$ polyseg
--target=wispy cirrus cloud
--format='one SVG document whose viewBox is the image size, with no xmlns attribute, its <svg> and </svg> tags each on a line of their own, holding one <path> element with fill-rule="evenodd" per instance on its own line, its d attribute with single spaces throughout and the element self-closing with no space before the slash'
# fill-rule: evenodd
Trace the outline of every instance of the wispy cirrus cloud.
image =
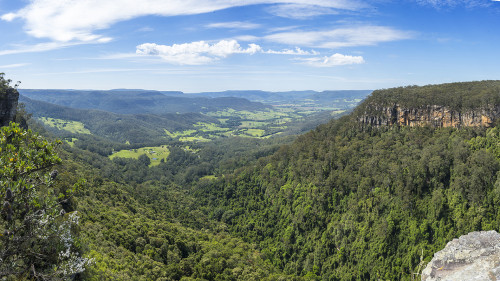
<svg viewBox="0 0 500 281">
<path fill-rule="evenodd" d="M 297 19 L 307 19 L 312 17 L 324 15 L 339 14 L 339 10 L 334 8 L 325 7 L 313 5 L 299 4 L 285 4 L 281 5 L 276 5 L 271 7 L 267 9 L 269 13 L 281 17 Z"/>
<path fill-rule="evenodd" d="M 432 6 L 436 8 L 452 7 L 459 6 L 465 6 L 469 8 L 480 7 L 487 7 L 491 5 L 491 1 L 489 0 L 416 0 L 418 4 Z M 500 1 L 498 0 L 491 0 L 494 1 Z"/>
<path fill-rule="evenodd" d="M 24 20 L 26 33 L 37 38 L 47 38 L 54 41 L 63 42 L 77 41 L 86 42 L 108 42 L 112 39 L 102 34 L 96 34 L 96 31 L 106 29 L 117 22 L 148 15 L 171 16 L 201 14 L 234 7 L 261 4 L 290 5 L 288 4 L 311 6 L 327 9 L 348 10 L 358 10 L 364 5 L 356 0 L 249 0 L 245 1 L 223 0 L 171 0 L 167 1 L 151 0 L 142 0 L 139 5 L 137 1 L 123 0 L 88 0 L 84 1 L 78 0 L 31 0 L 28 5 L 17 11 L 3 14 L 0 18 L 6 21 L 12 21 L 17 19 Z"/>
<path fill-rule="evenodd" d="M 330 56 L 319 57 L 307 58 L 297 58 L 297 60 L 306 65 L 317 67 L 329 67 L 347 65 L 357 64 L 361 64 L 365 63 L 363 56 L 353 56 L 336 53 Z"/>
<path fill-rule="evenodd" d="M 82 44 L 82 42 L 45 42 L 47 43 L 42 43 L 30 45 L 18 45 L 14 46 L 14 48 L 6 50 L 0 50 L 0 56 L 7 55 L 26 53 L 31 53 L 48 51 L 65 48 L 68 47 Z"/>
<path fill-rule="evenodd" d="M 313 31 L 294 31 L 275 33 L 263 37 L 264 40 L 285 44 L 294 45 L 298 45 L 319 48 L 327 48 L 332 49 L 344 47 L 367 46 L 375 45 L 379 43 L 406 39 L 410 39 L 415 35 L 411 32 L 398 30 L 390 27 L 368 25 L 366 26 L 350 27 L 334 28 L 329 30 Z"/>
<path fill-rule="evenodd" d="M 15 68 L 26 66 L 31 64 L 27 63 L 18 63 L 16 64 L 0 65 L 0 69 Z"/>
<path fill-rule="evenodd" d="M 231 22 L 226 22 L 212 23 L 205 26 L 207 28 L 218 28 L 237 29 L 256 29 L 261 27 L 261 24 L 254 23 L 248 22 L 233 21 Z"/>
</svg>

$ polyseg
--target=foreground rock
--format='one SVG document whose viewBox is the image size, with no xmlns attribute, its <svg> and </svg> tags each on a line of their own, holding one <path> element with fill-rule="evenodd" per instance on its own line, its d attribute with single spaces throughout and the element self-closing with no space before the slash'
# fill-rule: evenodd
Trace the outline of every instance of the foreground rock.
<svg viewBox="0 0 500 281">
<path fill-rule="evenodd" d="M 495 231 L 482 231 L 478 232 L 472 232 L 448 243 L 444 249 L 436 253 L 431 261 L 426 267 L 422 273 L 422 281 L 447 280 L 452 280 L 457 281 L 464 280 L 500 280 L 500 234 Z"/>
</svg>

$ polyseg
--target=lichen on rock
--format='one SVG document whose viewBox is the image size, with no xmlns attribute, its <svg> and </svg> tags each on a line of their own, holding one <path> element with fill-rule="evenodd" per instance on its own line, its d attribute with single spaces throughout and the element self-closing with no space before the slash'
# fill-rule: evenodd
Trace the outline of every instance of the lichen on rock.
<svg viewBox="0 0 500 281">
<path fill-rule="evenodd" d="M 491 231 L 483 231 L 473 232 L 462 236 L 449 242 L 444 249 L 436 253 L 431 261 L 422 272 L 422 281 L 453 280 L 453 281 L 478 280 L 500 280 L 500 234 L 493 230 Z"/>
</svg>

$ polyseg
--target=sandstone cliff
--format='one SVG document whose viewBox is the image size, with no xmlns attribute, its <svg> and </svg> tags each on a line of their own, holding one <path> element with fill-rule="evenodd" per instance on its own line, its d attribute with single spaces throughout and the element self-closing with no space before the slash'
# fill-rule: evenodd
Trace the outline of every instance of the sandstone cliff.
<svg viewBox="0 0 500 281">
<path fill-rule="evenodd" d="M 491 126 L 500 116 L 500 80 L 498 81 L 486 81 L 466 82 L 421 86 L 411 86 L 377 90 L 372 93 L 365 101 L 356 108 L 354 116 L 359 123 L 376 127 L 389 125 L 404 126 L 422 126 L 427 125 L 438 127 Z"/>
<path fill-rule="evenodd" d="M 379 126 L 389 125 L 410 126 L 412 127 L 428 125 L 436 127 L 455 127 L 457 128 L 465 126 L 491 126 L 500 116 L 500 105 L 490 106 L 484 108 L 472 109 L 462 111 L 458 110 L 453 110 L 446 106 L 434 105 L 430 105 L 414 108 L 402 107 L 398 104 L 389 107 L 385 106 L 378 106 L 374 105 L 371 112 L 376 114 L 369 114 L 365 112 L 357 117 L 359 122 L 364 125 Z"/>
<path fill-rule="evenodd" d="M 17 90 L 11 87 L 4 89 L 0 89 L 0 126 L 4 126 L 8 125 L 10 121 L 14 121 L 15 116 L 18 103 L 19 94 Z"/>
<path fill-rule="evenodd" d="M 439 280 L 443 281 L 447 280 L 451 281 L 488 280 L 500 280 L 500 234 L 495 231 L 481 231 L 477 232 L 472 232 L 448 243 L 444 249 L 436 253 L 431 261 L 426 267 L 422 273 L 422 281 L 435 281 Z"/>
</svg>

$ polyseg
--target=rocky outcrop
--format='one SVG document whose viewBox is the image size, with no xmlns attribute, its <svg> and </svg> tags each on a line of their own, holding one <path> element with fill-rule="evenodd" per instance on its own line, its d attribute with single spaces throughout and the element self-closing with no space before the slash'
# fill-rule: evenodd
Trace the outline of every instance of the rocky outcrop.
<svg viewBox="0 0 500 281">
<path fill-rule="evenodd" d="M 19 94 L 17 90 L 13 88 L 9 88 L 4 91 L 0 90 L 0 126 L 7 126 L 10 121 L 14 121 L 16 113 L 17 106 L 18 104 Z"/>
<path fill-rule="evenodd" d="M 430 105 L 417 108 L 407 108 L 401 107 L 397 104 L 389 107 L 383 106 L 372 106 L 369 110 L 373 113 L 365 113 L 358 116 L 358 122 L 364 125 L 368 125 L 378 127 L 388 125 L 410 126 L 412 127 L 429 125 L 435 127 L 453 127 L 457 128 L 471 126 L 483 126 L 488 127 L 492 125 L 496 119 L 500 117 L 500 106 L 497 106 L 478 109 L 457 111 L 444 106 L 434 105 Z"/>
<path fill-rule="evenodd" d="M 426 267 L 422 273 L 422 281 L 449 280 L 457 281 L 482 280 L 500 280 L 500 234 L 495 231 L 483 231 L 479 232 L 473 232 L 455 239 L 448 243 L 444 249 L 436 253 L 431 261 Z"/>
</svg>

